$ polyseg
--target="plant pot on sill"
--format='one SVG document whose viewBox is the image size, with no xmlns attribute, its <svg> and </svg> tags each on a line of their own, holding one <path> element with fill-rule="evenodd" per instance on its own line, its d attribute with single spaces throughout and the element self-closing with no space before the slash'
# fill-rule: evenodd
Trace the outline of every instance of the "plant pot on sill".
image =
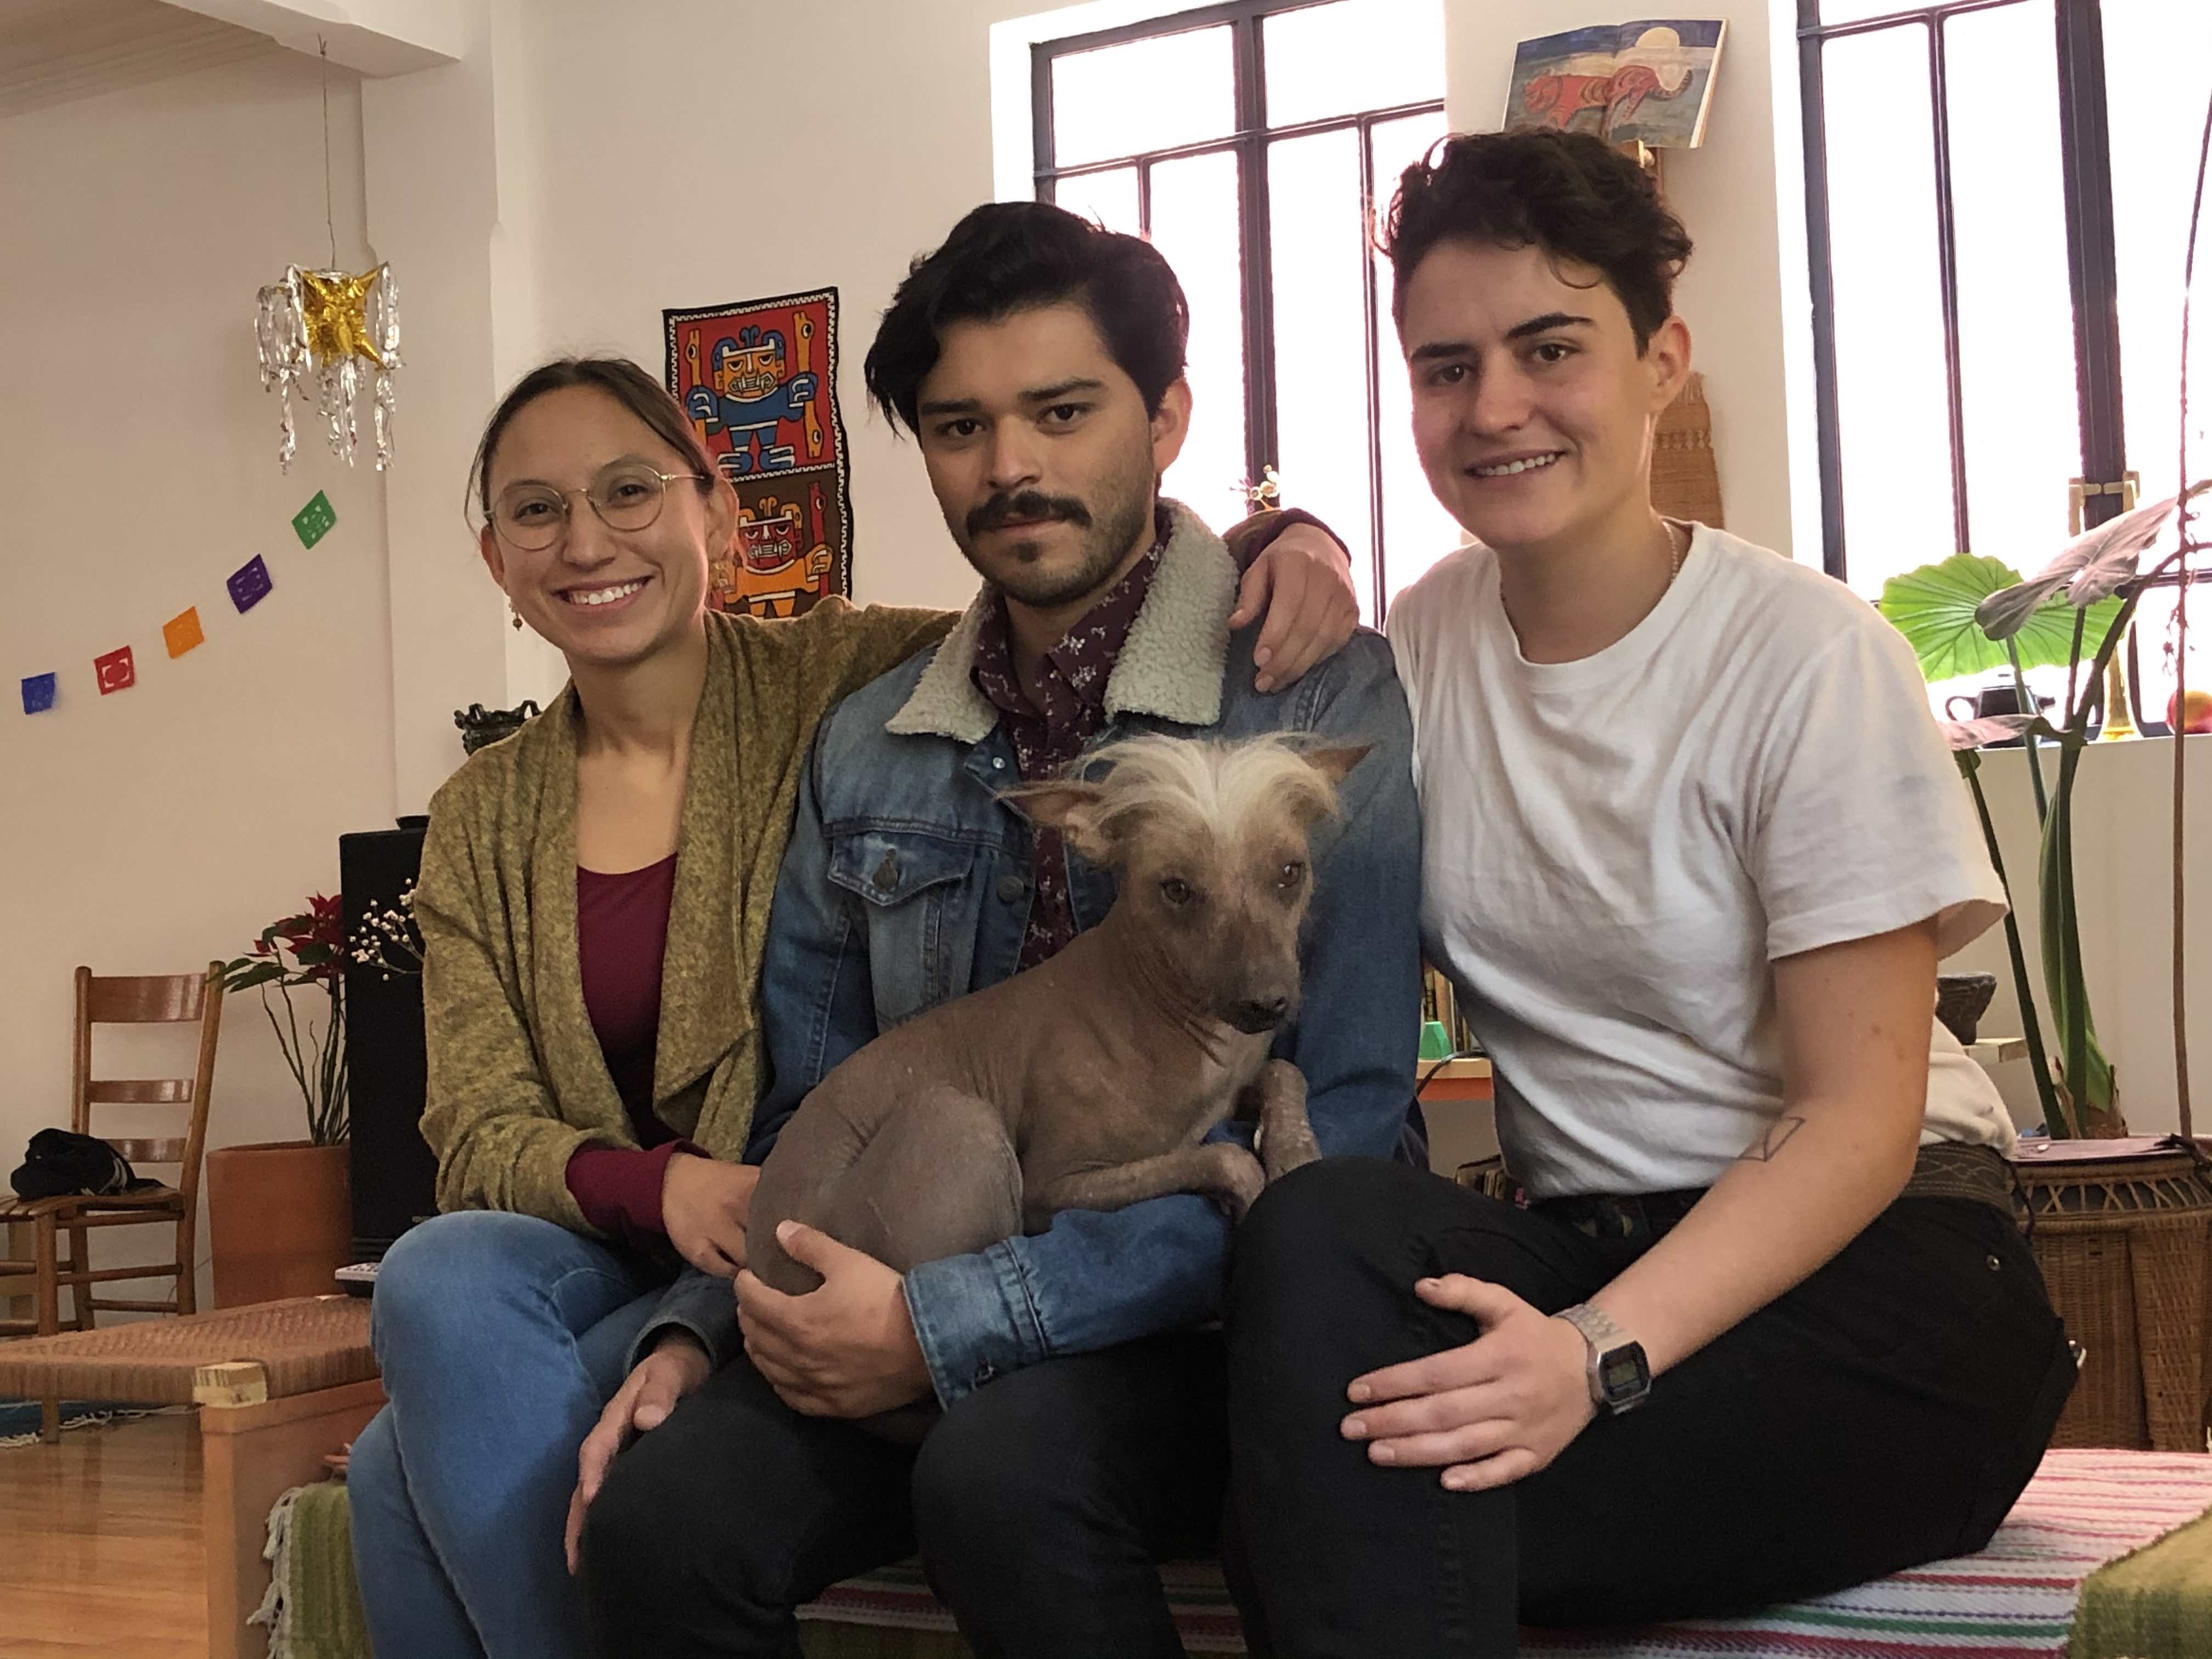
<svg viewBox="0 0 2212 1659">
<path fill-rule="evenodd" d="M 2212 1169 L 2203 1153 L 2177 1137 L 2138 1136 L 2111 1140 L 2023 1140 L 2014 1155 L 2014 1170 L 2028 1207 L 2030 1245 L 2070 1339 L 2084 1349 L 2081 1376 L 2053 1434 L 2053 1445 L 2203 1452 L 2205 1447 L 2208 1337 L 2208 1259 L 2212 1254 Z"/>
<path fill-rule="evenodd" d="M 335 1271 L 352 1260 L 349 1147 L 296 1141 L 236 1146 L 211 1150 L 205 1156 L 205 1178 L 215 1306 L 225 1308 L 333 1291 Z"/>
</svg>

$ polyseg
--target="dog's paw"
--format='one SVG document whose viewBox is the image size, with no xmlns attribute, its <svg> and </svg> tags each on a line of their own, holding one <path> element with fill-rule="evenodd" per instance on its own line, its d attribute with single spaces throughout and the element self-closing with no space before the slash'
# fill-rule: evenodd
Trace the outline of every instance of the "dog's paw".
<svg viewBox="0 0 2212 1659">
<path fill-rule="evenodd" d="M 1263 1121 L 1256 1139 L 1266 1181 L 1271 1182 L 1320 1158 L 1321 1153 L 1309 1122 L 1302 1109 L 1286 1121 Z"/>
<path fill-rule="evenodd" d="M 1216 1168 L 1212 1194 L 1225 1206 L 1232 1221 L 1240 1221 L 1264 1188 L 1267 1177 L 1259 1160 L 1242 1147 L 1222 1141 L 1209 1147 Z"/>
</svg>

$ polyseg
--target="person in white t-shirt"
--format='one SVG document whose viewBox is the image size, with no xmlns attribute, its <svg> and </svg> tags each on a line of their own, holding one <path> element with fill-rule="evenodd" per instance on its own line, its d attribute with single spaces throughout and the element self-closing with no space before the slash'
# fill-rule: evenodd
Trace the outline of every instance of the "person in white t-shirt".
<svg viewBox="0 0 2212 1659">
<path fill-rule="evenodd" d="M 1905 641 L 1841 584 L 1716 529 L 1662 518 L 1650 499 L 1653 425 L 1687 376 L 1691 339 L 1670 299 L 1690 239 L 1638 167 L 1593 137 L 1525 131 L 1455 137 L 1405 175 L 1388 224 L 1395 316 L 1412 386 L 1414 438 L 1433 490 L 1474 538 L 1398 599 L 1388 629 L 1413 712 L 1424 830 L 1424 939 L 1494 1063 L 1498 1132 L 1515 1203 L 1378 1161 L 1326 1160 L 1277 1182 L 1240 1231 L 1228 1313 L 1238 1599 L 1255 1652 L 1287 1656 L 1510 1655 L 1520 1623 L 1591 1625 L 1735 1613 L 1856 1583 L 1984 1544 L 2035 1468 L 2075 1369 L 2009 1207 L 2010 1123 L 1989 1079 L 1932 1017 L 1936 963 L 2001 917 L 2005 901 Z"/>
</svg>

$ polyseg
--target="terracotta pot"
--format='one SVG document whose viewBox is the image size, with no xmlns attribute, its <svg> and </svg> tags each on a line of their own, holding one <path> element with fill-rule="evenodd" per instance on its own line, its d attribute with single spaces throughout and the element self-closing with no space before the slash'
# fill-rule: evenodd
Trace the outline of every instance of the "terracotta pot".
<svg viewBox="0 0 2212 1659">
<path fill-rule="evenodd" d="M 299 1141 L 236 1146 L 211 1150 L 205 1156 L 205 1182 L 216 1307 L 224 1308 L 333 1291 L 335 1272 L 351 1260 L 349 1147 Z"/>
</svg>

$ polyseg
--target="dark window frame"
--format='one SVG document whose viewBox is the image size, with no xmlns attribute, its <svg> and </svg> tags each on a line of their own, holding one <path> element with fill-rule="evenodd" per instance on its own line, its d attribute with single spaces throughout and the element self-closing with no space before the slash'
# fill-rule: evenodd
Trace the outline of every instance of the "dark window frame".
<svg viewBox="0 0 2212 1659">
<path fill-rule="evenodd" d="M 1925 35 L 1929 70 L 1955 546 L 1970 548 L 1950 158 L 1945 21 L 1957 16 L 2033 3 L 2029 0 L 1942 0 L 1843 22 L 1822 23 L 1820 0 L 1796 0 L 1824 568 L 1839 580 L 1847 575 L 1847 540 L 1842 500 L 1842 446 L 1838 399 L 1823 50 L 1830 40 L 1918 27 Z M 2060 121 L 2060 155 L 2074 333 L 2082 477 L 2093 484 L 2126 478 L 2115 240 L 2100 0 L 2052 0 Z M 2168 735 L 2169 726 L 2143 707 L 2138 637 L 2131 629 L 2126 643 L 2130 699 L 2135 726 L 2146 735 Z M 2121 512 L 2124 498 L 2115 490 L 2083 496 L 2082 525 L 2091 528 Z M 2157 585 L 2179 584 L 2178 574 Z"/>
<path fill-rule="evenodd" d="M 1373 130 L 1379 125 L 1414 115 L 1444 112 L 1442 97 L 1273 127 L 1267 121 L 1264 20 L 1324 4 L 1332 0 L 1229 0 L 1218 3 L 1116 27 L 1037 42 L 1032 46 L 1033 186 L 1037 200 L 1053 202 L 1059 179 L 1135 167 L 1140 228 L 1150 234 L 1150 168 L 1158 161 L 1228 151 L 1238 156 L 1240 268 L 1245 372 L 1246 479 L 1255 485 L 1279 464 L 1274 364 L 1270 201 L 1266 155 L 1271 143 L 1346 129 L 1358 131 L 1362 214 L 1371 225 L 1379 213 L 1374 196 Z M 1061 167 L 1055 163 L 1051 66 L 1060 57 L 1225 25 L 1231 30 L 1234 130 L 1218 137 Z M 1374 260 L 1364 259 L 1370 559 L 1378 625 L 1388 604 L 1380 423 L 1381 301 Z"/>
</svg>

